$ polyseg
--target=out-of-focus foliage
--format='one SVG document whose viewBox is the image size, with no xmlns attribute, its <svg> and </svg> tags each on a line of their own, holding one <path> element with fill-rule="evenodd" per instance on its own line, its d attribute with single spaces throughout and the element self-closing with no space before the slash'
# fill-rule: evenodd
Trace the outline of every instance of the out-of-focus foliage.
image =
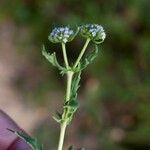
<svg viewBox="0 0 150 150">
<path fill-rule="evenodd" d="M 42 103 L 41 99 L 46 99 L 44 96 L 50 89 L 61 90 L 59 87 L 63 81 L 58 79 L 54 69 L 48 72 L 46 68 L 50 65 L 44 61 L 43 61 L 40 48 L 43 42 L 47 40 L 46 46 L 52 50 L 56 49 L 58 58 L 61 58 L 61 54 L 58 47 L 54 45 L 50 46 L 47 39 L 51 27 L 62 24 L 68 24 L 74 26 L 85 23 L 97 23 L 102 25 L 106 31 L 107 35 L 105 43 L 99 48 L 100 50 L 98 58 L 83 75 L 84 80 L 82 82 L 83 87 L 81 91 L 82 98 L 79 98 L 81 103 L 81 107 L 76 116 L 73 123 L 76 127 L 74 135 L 68 135 L 68 141 L 71 136 L 73 141 L 79 141 L 79 143 L 90 149 L 95 150 L 142 150 L 150 148 L 150 100 L 150 45 L 150 12 L 150 0 L 95 0 L 30 0 L 0 0 L 0 23 L 7 21 L 12 22 L 18 27 L 16 41 L 19 50 L 18 53 L 24 54 L 31 64 L 39 69 L 36 73 L 39 73 L 41 77 L 37 79 L 38 84 L 32 87 L 32 89 L 28 90 L 30 83 L 24 74 L 17 81 L 19 88 L 26 91 L 26 94 L 33 96 L 33 99 L 39 99 L 40 103 Z M 55 126 L 49 137 L 48 131 L 49 127 L 43 127 L 45 124 L 38 128 L 37 134 L 47 145 L 54 146 L 57 142 L 56 138 L 57 134 L 53 135 Z M 80 49 L 83 42 L 83 40 L 76 40 L 74 44 L 67 44 L 70 49 L 68 53 L 70 60 L 74 60 L 78 53 L 77 49 Z M 25 28 L 27 33 L 23 33 Z M 48 84 L 53 81 L 53 84 Z M 91 142 L 88 141 L 90 138 Z"/>
</svg>

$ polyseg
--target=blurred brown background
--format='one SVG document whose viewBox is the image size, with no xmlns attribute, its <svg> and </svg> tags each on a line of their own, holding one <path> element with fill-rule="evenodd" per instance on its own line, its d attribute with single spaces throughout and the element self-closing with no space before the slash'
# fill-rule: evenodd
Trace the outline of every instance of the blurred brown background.
<svg viewBox="0 0 150 150">
<path fill-rule="evenodd" d="M 0 0 L 0 108 L 6 112 L 23 128 L 36 137 L 44 144 L 46 149 L 55 149 L 58 141 L 59 127 L 51 117 L 57 109 L 61 109 L 65 87 L 65 78 L 60 76 L 57 70 L 48 63 L 41 54 L 41 46 L 43 43 L 52 51 L 56 51 L 59 59 L 62 55 L 60 49 L 60 45 L 51 44 L 47 39 L 47 37 L 53 27 L 60 25 L 70 25 L 74 26 L 86 23 L 97 23 L 102 25 L 106 31 L 107 37 L 105 41 L 99 48 L 100 50 L 99 55 L 95 62 L 87 68 L 82 75 L 81 87 L 79 91 L 79 95 L 80 107 L 77 112 L 72 123 L 68 129 L 65 143 L 65 147 L 72 143 L 77 148 L 83 146 L 90 150 L 145 150 L 150 149 L 150 77 L 150 19 L 150 0 L 93 0 L 25 0 Z M 68 54 L 70 61 L 74 60 L 77 55 L 84 41 L 85 40 L 79 38 L 68 45 Z"/>
</svg>

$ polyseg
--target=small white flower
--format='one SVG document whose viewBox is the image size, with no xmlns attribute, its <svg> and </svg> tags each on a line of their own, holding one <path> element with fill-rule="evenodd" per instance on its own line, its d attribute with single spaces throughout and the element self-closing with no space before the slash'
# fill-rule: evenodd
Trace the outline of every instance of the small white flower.
<svg viewBox="0 0 150 150">
<path fill-rule="evenodd" d="M 96 36 L 96 32 L 92 32 L 92 36 L 95 37 Z"/>
<path fill-rule="evenodd" d="M 64 28 L 62 28 L 58 29 L 62 32 L 64 31 Z"/>
<path fill-rule="evenodd" d="M 106 37 L 106 33 L 104 32 L 101 34 L 102 36 L 103 41 Z"/>
</svg>

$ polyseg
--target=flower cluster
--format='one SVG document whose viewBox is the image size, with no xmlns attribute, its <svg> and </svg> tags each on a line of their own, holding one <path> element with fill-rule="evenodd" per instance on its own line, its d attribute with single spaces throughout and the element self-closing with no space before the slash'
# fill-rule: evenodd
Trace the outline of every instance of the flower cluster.
<svg viewBox="0 0 150 150">
<path fill-rule="evenodd" d="M 103 42 L 106 37 L 106 35 L 102 26 L 97 24 L 87 24 L 80 27 L 80 32 L 81 36 L 86 37 L 84 38 L 89 38 L 90 39 L 97 44 L 101 43 L 102 42 Z"/>
<path fill-rule="evenodd" d="M 67 27 L 55 27 L 50 34 L 48 38 L 51 42 L 56 43 L 64 43 L 72 41 L 76 34 L 71 28 Z"/>
<path fill-rule="evenodd" d="M 85 24 L 87 25 L 83 25 L 78 28 L 76 32 L 69 27 L 68 26 L 62 27 L 56 27 L 53 29 L 48 37 L 49 40 L 54 43 L 66 43 L 72 41 L 77 34 L 78 32 L 79 31 L 82 37 L 89 39 L 95 43 L 95 44 L 99 44 L 103 42 L 105 40 L 106 36 L 106 34 L 102 26 L 97 24 Z"/>
</svg>

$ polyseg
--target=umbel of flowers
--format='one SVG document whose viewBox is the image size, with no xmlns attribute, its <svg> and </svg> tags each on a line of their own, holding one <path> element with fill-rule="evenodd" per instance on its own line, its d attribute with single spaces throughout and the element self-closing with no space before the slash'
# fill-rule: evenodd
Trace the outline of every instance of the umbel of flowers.
<svg viewBox="0 0 150 150">
<path fill-rule="evenodd" d="M 103 42 L 106 37 L 106 35 L 102 26 L 97 24 L 88 24 L 80 26 L 77 30 L 78 30 L 79 29 L 79 33 L 85 38 L 90 39 L 94 42 L 96 41 Z M 76 35 L 77 35 L 78 31 L 75 32 L 75 31 L 68 26 L 64 27 L 56 27 L 53 29 L 48 37 L 49 40 L 54 43 L 62 43 L 62 42 L 64 43 L 72 41 Z"/>
</svg>

